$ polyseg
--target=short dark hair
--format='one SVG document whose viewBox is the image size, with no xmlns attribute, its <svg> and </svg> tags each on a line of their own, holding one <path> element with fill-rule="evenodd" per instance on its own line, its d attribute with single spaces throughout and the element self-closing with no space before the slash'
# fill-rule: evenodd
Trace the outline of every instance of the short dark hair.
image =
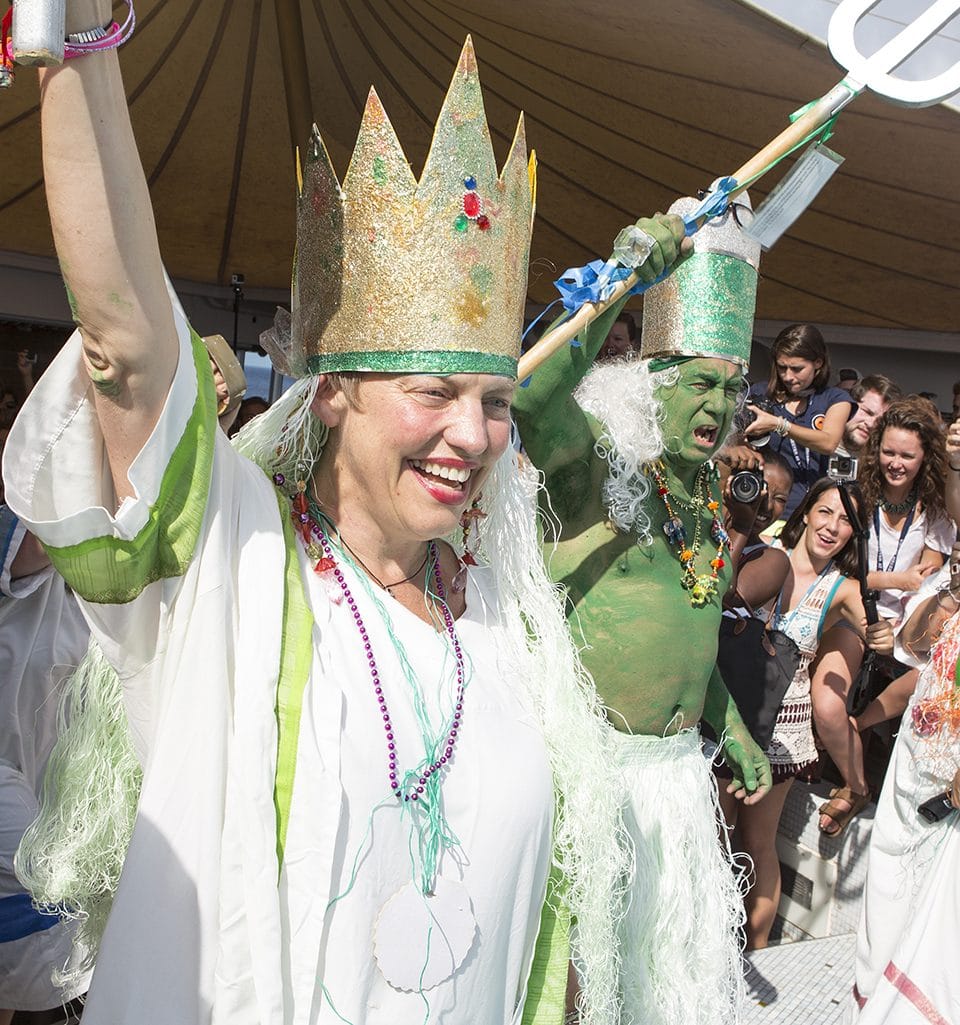
<svg viewBox="0 0 960 1025">
<path fill-rule="evenodd" d="M 794 469 L 781 452 L 772 448 L 768 447 L 763 450 L 762 457 L 765 466 L 773 466 L 787 473 L 792 481 L 794 478 Z"/>
<path fill-rule="evenodd" d="M 902 390 L 896 383 L 886 376 L 879 374 L 873 374 L 861 378 L 850 390 L 851 397 L 858 401 L 869 391 L 877 392 L 888 405 L 903 398 Z"/>
<path fill-rule="evenodd" d="M 821 361 L 821 365 L 816 374 L 812 383 L 813 389 L 818 392 L 826 388 L 830 375 L 830 362 L 825 342 L 821 333 L 815 326 L 808 324 L 793 324 L 783 329 L 776 337 L 771 348 L 771 368 L 767 394 L 776 399 L 782 399 L 785 395 L 780 382 L 776 364 L 778 357 L 784 356 L 800 358 L 814 362 Z"/>
<path fill-rule="evenodd" d="M 635 319 L 631 313 L 626 311 L 621 311 L 615 319 L 614 323 L 620 322 L 626 324 L 629 338 L 632 343 L 636 341 L 637 335 L 637 328 Z"/>
<path fill-rule="evenodd" d="M 781 544 L 789 551 L 795 547 L 801 538 L 806 528 L 804 517 L 824 493 L 832 488 L 838 489 L 838 482 L 828 477 L 822 477 L 813 484 L 801 502 L 790 516 L 780 535 Z M 855 535 L 851 534 L 847 542 L 834 558 L 834 563 L 843 575 L 849 577 L 856 577 L 858 573 L 858 555 Z M 863 515 L 864 503 L 860 489 L 855 482 L 849 482 L 844 486 L 856 506 L 859 516 Z"/>
</svg>

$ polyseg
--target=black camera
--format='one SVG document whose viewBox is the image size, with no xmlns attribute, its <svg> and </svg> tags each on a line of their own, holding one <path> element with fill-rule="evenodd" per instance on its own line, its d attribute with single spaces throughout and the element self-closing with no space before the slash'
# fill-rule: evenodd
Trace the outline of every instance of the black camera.
<svg viewBox="0 0 960 1025">
<path fill-rule="evenodd" d="M 772 413 L 776 411 L 774 401 L 764 396 L 748 396 L 745 402 L 736 413 L 734 419 L 734 427 L 737 433 L 741 434 L 756 420 L 757 416 L 753 410 L 747 408 L 747 403 L 765 412 Z M 750 438 L 749 443 L 755 447 L 763 447 L 769 442 L 770 434 Z"/>
<path fill-rule="evenodd" d="M 764 489 L 765 483 L 761 473 L 753 470 L 741 470 L 731 475 L 728 486 L 731 497 L 736 502 L 749 505 L 756 501 Z"/>
<path fill-rule="evenodd" d="M 955 810 L 952 804 L 950 792 L 947 791 L 925 801 L 917 809 L 919 815 L 927 822 L 932 824 L 940 821 Z"/>
</svg>

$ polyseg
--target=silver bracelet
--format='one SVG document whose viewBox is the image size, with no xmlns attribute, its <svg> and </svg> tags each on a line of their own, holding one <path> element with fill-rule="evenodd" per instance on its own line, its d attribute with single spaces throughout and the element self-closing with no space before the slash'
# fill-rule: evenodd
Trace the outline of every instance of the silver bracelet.
<svg viewBox="0 0 960 1025">
<path fill-rule="evenodd" d="M 92 29 L 66 35 L 66 42 L 73 45 L 92 43 L 104 38 L 109 34 L 113 26 L 113 22 L 109 25 L 105 26 L 99 26 Z"/>
<path fill-rule="evenodd" d="M 787 436 L 789 429 L 789 423 L 785 417 L 780 417 L 774 429 L 777 434 L 781 437 Z"/>
</svg>

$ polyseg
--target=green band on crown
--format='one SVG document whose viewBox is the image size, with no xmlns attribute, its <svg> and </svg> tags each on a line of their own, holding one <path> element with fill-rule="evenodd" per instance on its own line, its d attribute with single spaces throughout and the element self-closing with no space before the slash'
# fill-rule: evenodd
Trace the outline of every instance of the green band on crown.
<svg viewBox="0 0 960 1025">
<path fill-rule="evenodd" d="M 442 375 L 465 373 L 483 373 L 509 377 L 515 379 L 517 375 L 517 360 L 507 356 L 480 352 L 436 351 L 383 351 L 379 352 L 361 351 L 312 355 L 307 362 L 310 374 L 348 372 L 411 373 Z"/>
</svg>

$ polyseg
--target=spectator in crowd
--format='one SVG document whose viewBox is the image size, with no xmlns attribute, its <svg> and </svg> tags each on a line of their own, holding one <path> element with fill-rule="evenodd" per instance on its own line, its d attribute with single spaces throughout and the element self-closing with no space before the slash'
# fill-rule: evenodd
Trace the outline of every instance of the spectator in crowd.
<svg viewBox="0 0 960 1025">
<path fill-rule="evenodd" d="M 837 387 L 850 393 L 861 379 L 859 371 L 854 368 L 843 368 L 838 371 L 838 380 Z"/>
<path fill-rule="evenodd" d="M 794 482 L 785 512 L 788 518 L 800 504 L 809 487 L 826 472 L 828 457 L 833 454 L 841 440 L 844 426 L 856 407 L 848 392 L 828 386 L 830 367 L 827 349 L 820 331 L 812 325 L 796 324 L 783 329 L 774 341 L 771 354 L 773 361 L 770 379 L 766 384 L 752 385 L 748 398 L 748 407 L 757 417 L 743 432 L 746 440 L 769 435 L 768 450 L 780 452 L 791 466 Z"/>
<path fill-rule="evenodd" d="M 859 471 L 866 518 L 870 531 L 868 585 L 879 590 L 878 613 L 898 629 L 902 618 L 902 599 L 919 589 L 924 579 L 941 568 L 957 534 L 945 508 L 946 466 L 939 414 L 929 401 L 913 396 L 893 403 L 878 421 L 867 441 Z M 856 639 L 835 632 L 826 640 L 813 675 L 814 712 L 819 737 L 844 779 L 844 785 L 824 808 L 819 827 L 829 835 L 838 835 L 854 815 L 869 802 L 860 738 L 846 711 L 847 694 L 863 653 Z M 892 676 L 900 677 L 900 667 L 891 665 Z"/>
<path fill-rule="evenodd" d="M 945 503 L 947 465 L 944 450 L 944 439 L 939 414 L 930 401 L 912 395 L 892 405 L 878 421 L 867 443 L 858 477 L 871 521 L 869 585 L 880 590 L 879 611 L 899 625 L 902 615 L 901 598 L 918 589 L 924 577 L 942 567 L 956 537 L 956 528 L 948 516 Z"/>
<path fill-rule="evenodd" d="M 837 454 L 859 458 L 869 435 L 879 417 L 884 414 L 891 403 L 899 400 L 903 397 L 899 386 L 888 377 L 879 374 L 866 376 L 858 381 L 850 390 L 850 395 L 857 403 L 857 409 L 844 426 L 843 438 L 836 450 Z"/>
<path fill-rule="evenodd" d="M 607 335 L 606 339 L 597 356 L 597 360 L 601 361 L 621 357 L 633 352 L 638 352 L 640 348 L 635 320 L 631 313 L 623 310 L 613 323 Z"/>
<path fill-rule="evenodd" d="M 215 384 L 218 422 L 221 429 L 229 435 L 237 417 L 241 403 L 246 391 L 247 383 L 243 368 L 232 348 L 223 335 L 215 334 L 203 338 Z"/>
<path fill-rule="evenodd" d="M 270 409 L 270 403 L 262 397 L 254 395 L 245 397 L 240 404 L 235 422 L 228 432 L 231 438 L 250 421 Z"/>
<path fill-rule="evenodd" d="M 785 695 L 766 754 L 773 770 L 773 788 L 762 802 L 738 809 L 720 787 L 721 804 L 728 826 L 739 828 L 740 845 L 753 860 L 756 881 L 745 898 L 747 949 L 766 947 L 780 898 L 780 869 L 775 843 L 780 815 L 794 778 L 818 759 L 812 728 L 809 666 L 815 655 L 822 631 L 842 620 L 859 633 L 865 618 L 856 577 L 857 556 L 852 527 L 843 509 L 836 482 L 825 477 L 816 482 L 785 525 L 779 541 L 790 560 L 783 572 L 779 592 L 768 596 L 771 625 L 789 635 L 800 649 L 801 659 L 795 675 Z M 868 630 L 870 646 L 886 652 L 892 651 L 892 631 L 883 622 Z M 857 490 L 852 488 L 854 500 L 862 506 Z M 765 461 L 765 473 L 772 460 Z"/>
<path fill-rule="evenodd" d="M 21 390 L 22 394 L 18 395 L 15 390 L 0 384 L 0 452 L 3 447 L 10 429 L 22 403 L 33 388 L 34 380 L 34 365 L 37 358 L 26 349 L 21 349 L 17 355 L 17 368 L 21 383 Z M 2 501 L 2 486 L 0 486 L 0 501 Z"/>
</svg>

